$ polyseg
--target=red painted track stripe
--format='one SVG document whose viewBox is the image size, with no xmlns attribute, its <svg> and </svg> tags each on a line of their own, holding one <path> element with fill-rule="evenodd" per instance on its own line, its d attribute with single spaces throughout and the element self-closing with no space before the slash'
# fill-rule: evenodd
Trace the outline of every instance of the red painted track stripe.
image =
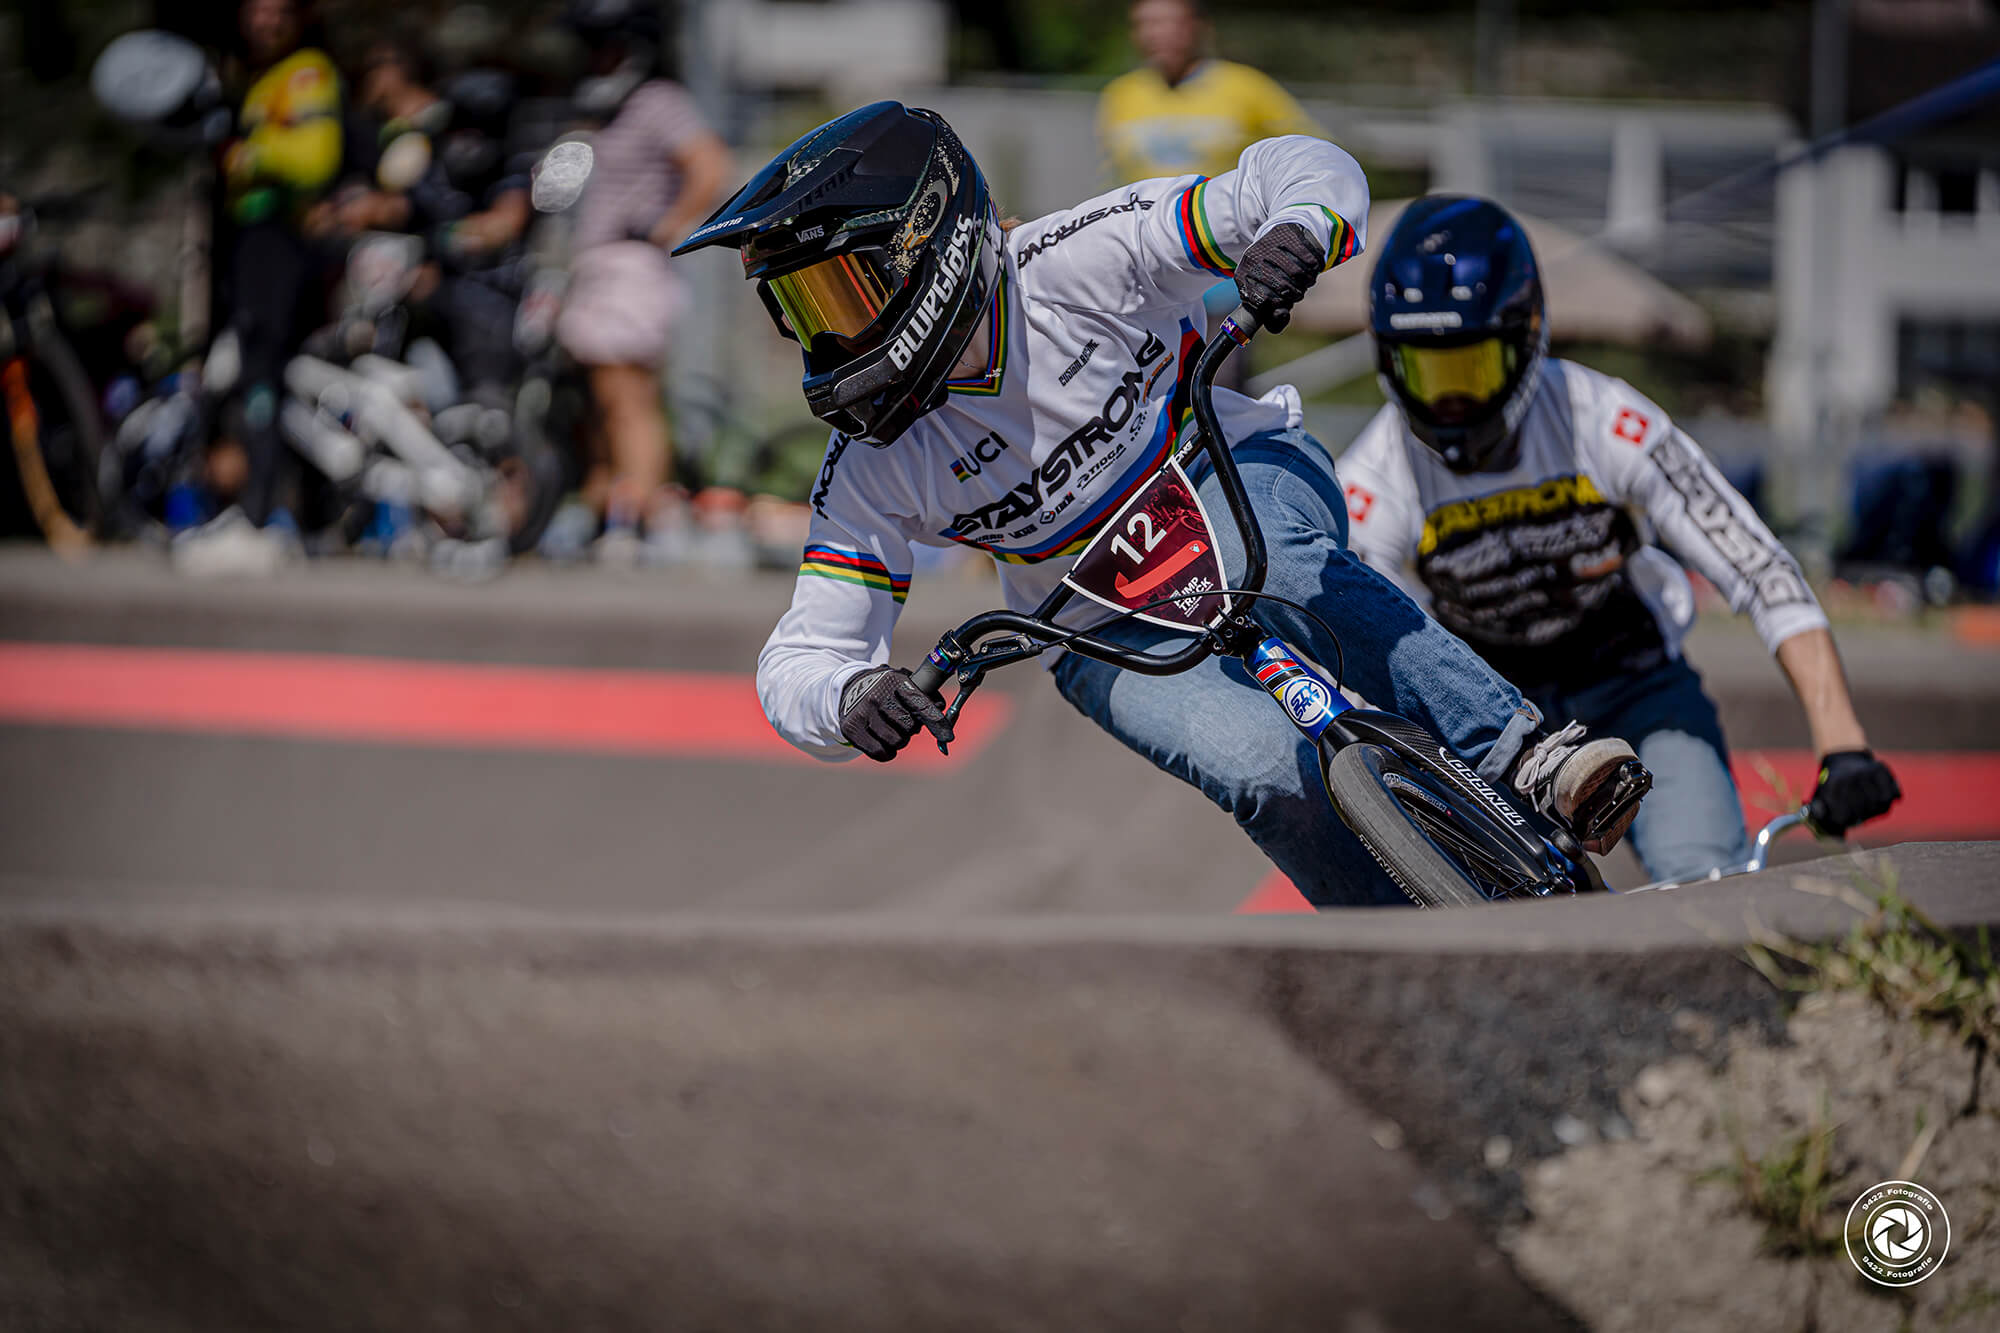
<svg viewBox="0 0 2000 1333">
<path fill-rule="evenodd" d="M 0 721 L 476 749 L 541 750 L 784 762 L 816 762 L 778 738 L 762 714 L 751 677 L 731 674 L 521 667 L 318 655 L 13 643 L 0 643 Z M 1006 722 L 1010 700 L 988 692 L 962 718 L 951 760 L 962 761 L 983 747 Z M 899 757 L 897 768 L 946 764 L 924 736 Z"/>
<path fill-rule="evenodd" d="M 1877 844 L 1913 840 L 1982 838 L 2000 835 L 2000 753 L 1971 751 L 1967 752 L 1883 752 L 1905 795 L 1888 814 L 1858 830 L 1858 841 Z M 1807 750 L 1763 750 L 1732 754 L 1732 771 L 1745 807 L 1747 824 L 1754 830 L 1779 811 L 1794 808 L 1811 794 L 1817 778 L 1817 757 Z"/>
<path fill-rule="evenodd" d="M 1850 839 L 1860 846 L 1911 841 L 2000 838 L 2000 752 L 1883 752 L 1905 794 L 1886 816 L 1862 827 Z M 1753 832 L 1781 810 L 1796 808 L 1813 789 L 1817 770 L 1817 756 L 1806 750 L 1741 751 L 1732 755 L 1732 771 L 1745 807 L 1747 825 Z M 1234 911 L 1246 914 L 1308 912 L 1313 910 L 1284 874 L 1273 870 Z M 1774 789 L 1772 776 L 1785 785 Z"/>
</svg>

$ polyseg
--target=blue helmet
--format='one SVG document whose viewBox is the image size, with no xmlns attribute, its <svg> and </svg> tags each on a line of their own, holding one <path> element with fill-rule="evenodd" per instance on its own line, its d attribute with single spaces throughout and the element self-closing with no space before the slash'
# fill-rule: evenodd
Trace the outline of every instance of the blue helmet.
<svg viewBox="0 0 2000 1333">
<path fill-rule="evenodd" d="M 1476 472 L 1513 440 L 1533 397 L 1548 344 L 1546 312 L 1538 266 L 1524 229 L 1509 212 L 1489 201 L 1468 196 L 1431 195 L 1409 204 L 1379 255 L 1371 280 L 1371 325 L 1384 392 L 1399 403 L 1412 432 L 1457 472 Z"/>
</svg>

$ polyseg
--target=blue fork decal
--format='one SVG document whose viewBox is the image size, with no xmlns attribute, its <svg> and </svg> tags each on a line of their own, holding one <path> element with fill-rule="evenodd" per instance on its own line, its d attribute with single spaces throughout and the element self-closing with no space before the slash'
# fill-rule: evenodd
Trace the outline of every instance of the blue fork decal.
<svg viewBox="0 0 2000 1333">
<path fill-rule="evenodd" d="M 1298 729 L 1311 738 L 1318 740 L 1333 718 L 1353 707 L 1329 682 L 1299 660 L 1284 643 L 1274 637 L 1265 637 L 1252 654 L 1248 664 L 1258 683 L 1279 702 Z"/>
</svg>

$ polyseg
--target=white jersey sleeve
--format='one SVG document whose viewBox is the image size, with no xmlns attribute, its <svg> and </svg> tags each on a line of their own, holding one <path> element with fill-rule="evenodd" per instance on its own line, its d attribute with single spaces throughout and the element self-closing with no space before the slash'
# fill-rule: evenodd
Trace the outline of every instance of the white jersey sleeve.
<svg viewBox="0 0 2000 1333">
<path fill-rule="evenodd" d="M 1364 246 L 1369 195 L 1365 176 L 1350 154 L 1323 139 L 1294 135 L 1262 140 L 1244 149 L 1236 168 L 1215 177 L 1189 176 L 1142 181 L 1024 225 L 1016 250 L 1023 277 L 1036 301 L 1114 315 L 1190 304 L 1221 279 L 1231 276 L 1246 247 L 1259 236 L 1284 222 L 1300 224 L 1326 248 L 1329 267 L 1356 256 Z"/>
<path fill-rule="evenodd" d="M 1380 409 L 1337 463 L 1337 473 L 1345 498 L 1349 525 L 1348 548 L 1371 567 L 1387 576 L 1428 611 L 1430 595 L 1416 575 L 1415 563 L 1423 527 L 1423 507 L 1404 441 L 1402 418 L 1393 403 Z"/>
<path fill-rule="evenodd" d="M 908 592 L 912 559 L 908 516 L 914 513 L 890 469 L 870 469 L 876 452 L 836 434 L 830 442 L 822 470 L 811 496 L 812 518 L 791 606 L 773 630 L 758 658 L 757 687 L 760 703 L 775 729 L 790 743 L 819 758 L 844 761 L 855 754 L 840 735 L 840 695 L 852 676 L 888 660 L 893 629 Z"/>
<path fill-rule="evenodd" d="M 1736 492 L 1702 450 L 1654 404 L 1623 381 L 1568 364 L 1577 453 L 1586 470 L 1606 483 L 1606 497 L 1646 517 L 1663 546 L 1710 581 L 1738 614 L 1746 614 L 1771 652 L 1787 638 L 1828 624 L 1797 563 L 1740 493 Z"/>
</svg>

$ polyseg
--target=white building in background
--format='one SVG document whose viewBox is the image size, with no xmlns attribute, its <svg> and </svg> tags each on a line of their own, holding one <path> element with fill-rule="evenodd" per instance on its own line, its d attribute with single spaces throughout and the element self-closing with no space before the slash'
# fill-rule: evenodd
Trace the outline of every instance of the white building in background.
<svg viewBox="0 0 2000 1333">
<path fill-rule="evenodd" d="M 1958 357 L 1947 347 L 1943 360 L 1963 360 L 1960 377 L 1974 376 L 1978 342 L 2000 340 L 2000 169 L 1978 168 L 1970 208 L 1942 209 L 1935 177 L 1875 147 L 1849 146 L 1783 173 L 1778 191 L 1776 290 L 1778 318 L 1767 389 L 1772 425 L 1784 436 L 1808 435 L 1825 429 L 1828 414 L 1857 424 L 1883 411 L 1912 386 L 1901 382 L 1922 342 L 1934 335 L 1974 344 Z"/>
<path fill-rule="evenodd" d="M 1833 476 L 1873 419 L 1911 390 L 1911 371 L 1947 362 L 1946 378 L 1977 385 L 1980 365 L 1992 362 L 1991 383 L 2000 382 L 2000 153 L 1980 171 L 1969 209 L 1962 179 L 1942 193 L 1935 179 L 1876 148 L 1853 147 L 1778 173 L 1770 169 L 1796 151 L 1799 128 L 1778 106 L 1462 98 L 1427 107 L 1352 106 L 1303 90 L 1302 102 L 1334 139 L 1376 165 L 1415 170 L 1432 188 L 1490 194 L 1528 214 L 1598 241 L 1708 305 L 1723 325 L 1773 336 L 1767 395 L 1770 425 L 1795 463 Z M 834 105 L 888 96 L 936 108 L 949 119 L 981 162 L 1004 210 L 1029 218 L 1108 188 L 1095 136 L 1096 91 L 1002 83 L 946 85 L 949 17 L 940 0 L 707 0 L 691 9 L 709 71 L 752 95 L 815 92 Z M 796 113 L 765 100 L 778 119 L 765 128 L 796 133 Z"/>
</svg>

